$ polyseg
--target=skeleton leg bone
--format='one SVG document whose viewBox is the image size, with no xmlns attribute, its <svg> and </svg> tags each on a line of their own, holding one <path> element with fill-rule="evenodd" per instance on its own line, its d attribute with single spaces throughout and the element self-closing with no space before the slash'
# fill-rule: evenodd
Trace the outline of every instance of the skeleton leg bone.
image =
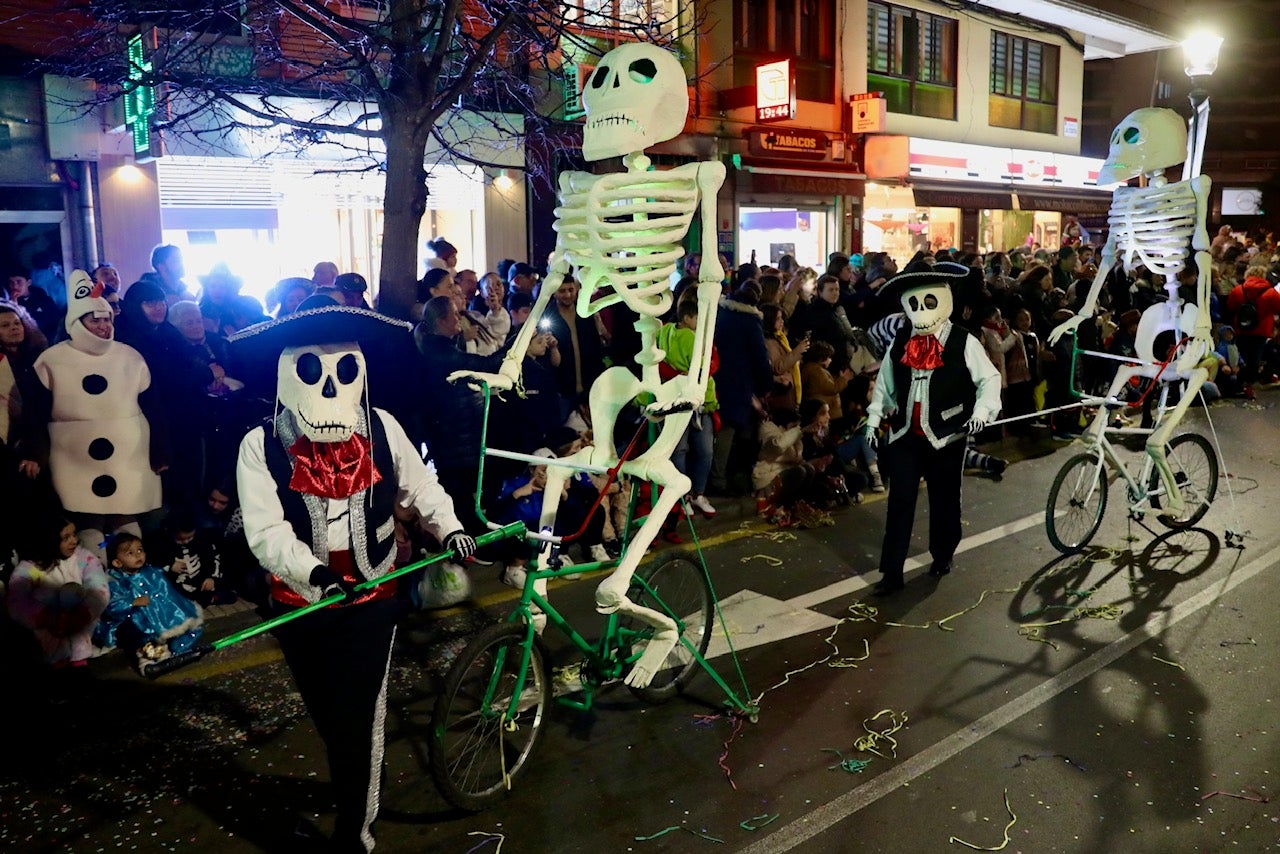
<svg viewBox="0 0 1280 854">
<path fill-rule="evenodd" d="M 1146 449 L 1159 473 L 1165 492 L 1165 497 L 1159 512 L 1162 517 L 1177 517 L 1184 513 L 1186 508 L 1180 487 L 1168 463 L 1165 449 L 1169 440 L 1208 377 L 1208 371 L 1203 367 L 1196 367 L 1187 376 L 1187 385 L 1177 405 L 1164 415 L 1155 432 L 1148 439 Z"/>
</svg>

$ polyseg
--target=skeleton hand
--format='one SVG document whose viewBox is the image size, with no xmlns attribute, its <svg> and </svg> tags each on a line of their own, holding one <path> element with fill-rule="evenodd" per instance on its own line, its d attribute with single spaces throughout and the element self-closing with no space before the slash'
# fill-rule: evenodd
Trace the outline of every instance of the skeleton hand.
<svg viewBox="0 0 1280 854">
<path fill-rule="evenodd" d="M 1070 332 L 1074 332 L 1079 325 L 1084 322 L 1085 318 L 1081 315 L 1077 314 L 1062 323 L 1051 331 L 1048 337 L 1048 344 L 1051 346 L 1055 344 L 1066 334 Z"/>
<path fill-rule="evenodd" d="M 863 434 L 864 443 L 869 450 L 878 450 L 880 438 L 878 428 L 869 423 L 864 427 Z"/>
<path fill-rule="evenodd" d="M 694 411 L 704 404 L 706 395 L 705 389 L 692 382 L 687 375 L 674 378 L 663 385 L 659 399 L 647 405 L 644 414 L 651 420 L 657 421 L 671 414 Z"/>
<path fill-rule="evenodd" d="M 983 431 L 987 426 L 987 420 L 975 416 L 970 419 L 966 425 L 966 429 L 969 434 L 975 436 Z"/>
<path fill-rule="evenodd" d="M 1212 353 L 1214 349 L 1211 333 L 1208 329 L 1202 329 L 1197 326 L 1191 339 L 1187 343 L 1175 366 L 1178 373 L 1184 373 L 1194 369 L 1199 366 L 1206 356 Z"/>
<path fill-rule="evenodd" d="M 464 370 L 454 372 L 447 377 L 449 383 L 466 382 L 469 387 L 477 391 L 482 391 L 486 384 L 491 391 L 498 392 L 509 390 L 514 386 L 514 379 L 502 373 L 498 374 L 474 371 Z"/>
</svg>

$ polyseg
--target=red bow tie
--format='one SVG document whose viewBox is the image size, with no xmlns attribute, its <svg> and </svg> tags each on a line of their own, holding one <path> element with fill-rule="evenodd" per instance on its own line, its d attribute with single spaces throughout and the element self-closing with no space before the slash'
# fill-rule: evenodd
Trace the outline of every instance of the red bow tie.
<svg viewBox="0 0 1280 854">
<path fill-rule="evenodd" d="M 932 370 L 942 366 L 942 345 L 934 335 L 924 335 L 909 337 L 901 363 L 913 369 Z"/>
<path fill-rule="evenodd" d="M 382 480 L 373 463 L 369 438 L 354 433 L 346 442 L 313 442 L 305 436 L 299 437 L 289 450 L 294 459 L 294 466 L 289 487 L 298 492 L 333 499 L 348 498 Z"/>
</svg>

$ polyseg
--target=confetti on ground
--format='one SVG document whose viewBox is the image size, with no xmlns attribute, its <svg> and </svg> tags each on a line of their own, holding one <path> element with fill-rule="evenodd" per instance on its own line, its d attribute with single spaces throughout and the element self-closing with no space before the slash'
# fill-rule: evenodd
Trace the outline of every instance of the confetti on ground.
<svg viewBox="0 0 1280 854">
<path fill-rule="evenodd" d="M 771 555 L 760 553 L 745 556 L 740 559 L 740 563 L 748 563 L 754 560 L 761 560 L 773 567 L 779 567 L 783 565 L 783 561 L 780 559 Z"/>
<path fill-rule="evenodd" d="M 1182 664 L 1153 655 L 1152 658 L 1153 660 L 1170 666 L 1175 667 L 1184 672 L 1187 670 Z"/>
<path fill-rule="evenodd" d="M 755 831 L 772 823 L 778 820 L 780 813 L 775 815 L 764 814 L 752 817 L 740 823 L 740 827 L 745 830 L 751 831 Z"/>
<path fill-rule="evenodd" d="M 1220 646 L 1225 647 L 1240 646 L 1245 645 L 1258 646 L 1256 640 L 1249 638 L 1243 641 L 1224 640 L 1220 642 Z"/>
<path fill-rule="evenodd" d="M 505 841 L 505 834 L 480 831 L 473 831 L 466 834 L 469 836 L 486 836 L 484 840 L 467 851 L 466 854 L 472 854 L 496 838 L 497 846 L 493 854 L 500 854 L 503 845 Z"/>
<path fill-rule="evenodd" d="M 949 843 L 961 844 L 973 850 L 986 851 L 1001 851 L 1010 843 L 1009 829 L 1016 823 L 1017 819 L 1009 803 L 1007 788 L 1004 792 L 1004 805 L 1010 817 L 1010 821 L 1006 825 L 1003 832 L 1004 837 L 1003 841 L 1000 845 L 992 847 L 976 845 L 963 840 L 958 837 L 954 836 L 949 837 Z"/>
<path fill-rule="evenodd" d="M 634 841 L 649 841 L 663 836 L 671 832 L 684 831 L 706 840 L 720 844 L 724 844 L 724 840 L 693 830 L 689 827 L 677 825 L 668 827 L 654 834 L 646 836 L 635 836 Z"/>
<path fill-rule="evenodd" d="M 898 732 L 907 725 L 908 717 L 906 712 L 896 712 L 891 709 L 884 709 L 863 722 L 863 727 L 867 734 L 854 741 L 854 749 L 863 752 L 869 752 L 884 758 L 896 758 L 897 740 L 892 737 L 894 733 Z M 869 725 L 887 715 L 889 720 L 889 725 L 881 730 L 874 729 Z M 880 751 L 881 742 L 887 743 L 891 755 L 887 757 Z"/>
<path fill-rule="evenodd" d="M 840 760 L 837 764 L 828 766 L 828 770 L 843 770 L 849 773 L 860 773 L 871 764 L 871 760 L 861 760 L 853 758 L 845 758 L 839 750 L 832 748 L 822 748 L 822 752 L 830 752 L 835 754 Z"/>
<path fill-rule="evenodd" d="M 1253 793 L 1253 795 L 1244 795 L 1220 791 L 1215 791 L 1207 793 L 1200 798 L 1202 802 L 1213 796 L 1221 796 L 1253 802 L 1265 804 L 1270 802 L 1271 798 L 1263 795 L 1255 789 L 1247 786 L 1247 790 Z"/>
</svg>

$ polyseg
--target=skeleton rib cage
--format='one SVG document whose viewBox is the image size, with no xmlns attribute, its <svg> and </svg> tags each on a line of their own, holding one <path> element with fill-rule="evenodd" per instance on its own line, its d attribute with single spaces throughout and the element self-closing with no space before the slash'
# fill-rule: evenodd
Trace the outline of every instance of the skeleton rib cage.
<svg viewBox="0 0 1280 854">
<path fill-rule="evenodd" d="M 697 163 L 662 172 L 625 172 L 598 176 L 579 173 L 562 179 L 561 204 L 556 210 L 557 251 L 575 268 L 585 295 L 602 288 L 613 290 L 590 301 L 593 310 L 623 299 L 637 312 L 657 317 L 670 306 L 669 280 L 684 252 L 681 245 L 698 205 Z M 592 182 L 584 187 L 578 183 L 585 178 Z"/>
<path fill-rule="evenodd" d="M 1167 279 L 1180 273 L 1184 267 L 1197 219 L 1197 200 L 1192 188 L 1186 181 L 1159 187 L 1120 188 L 1115 192 L 1113 204 L 1108 218 L 1109 226 L 1125 270 L 1131 272 L 1139 263 Z"/>
</svg>

